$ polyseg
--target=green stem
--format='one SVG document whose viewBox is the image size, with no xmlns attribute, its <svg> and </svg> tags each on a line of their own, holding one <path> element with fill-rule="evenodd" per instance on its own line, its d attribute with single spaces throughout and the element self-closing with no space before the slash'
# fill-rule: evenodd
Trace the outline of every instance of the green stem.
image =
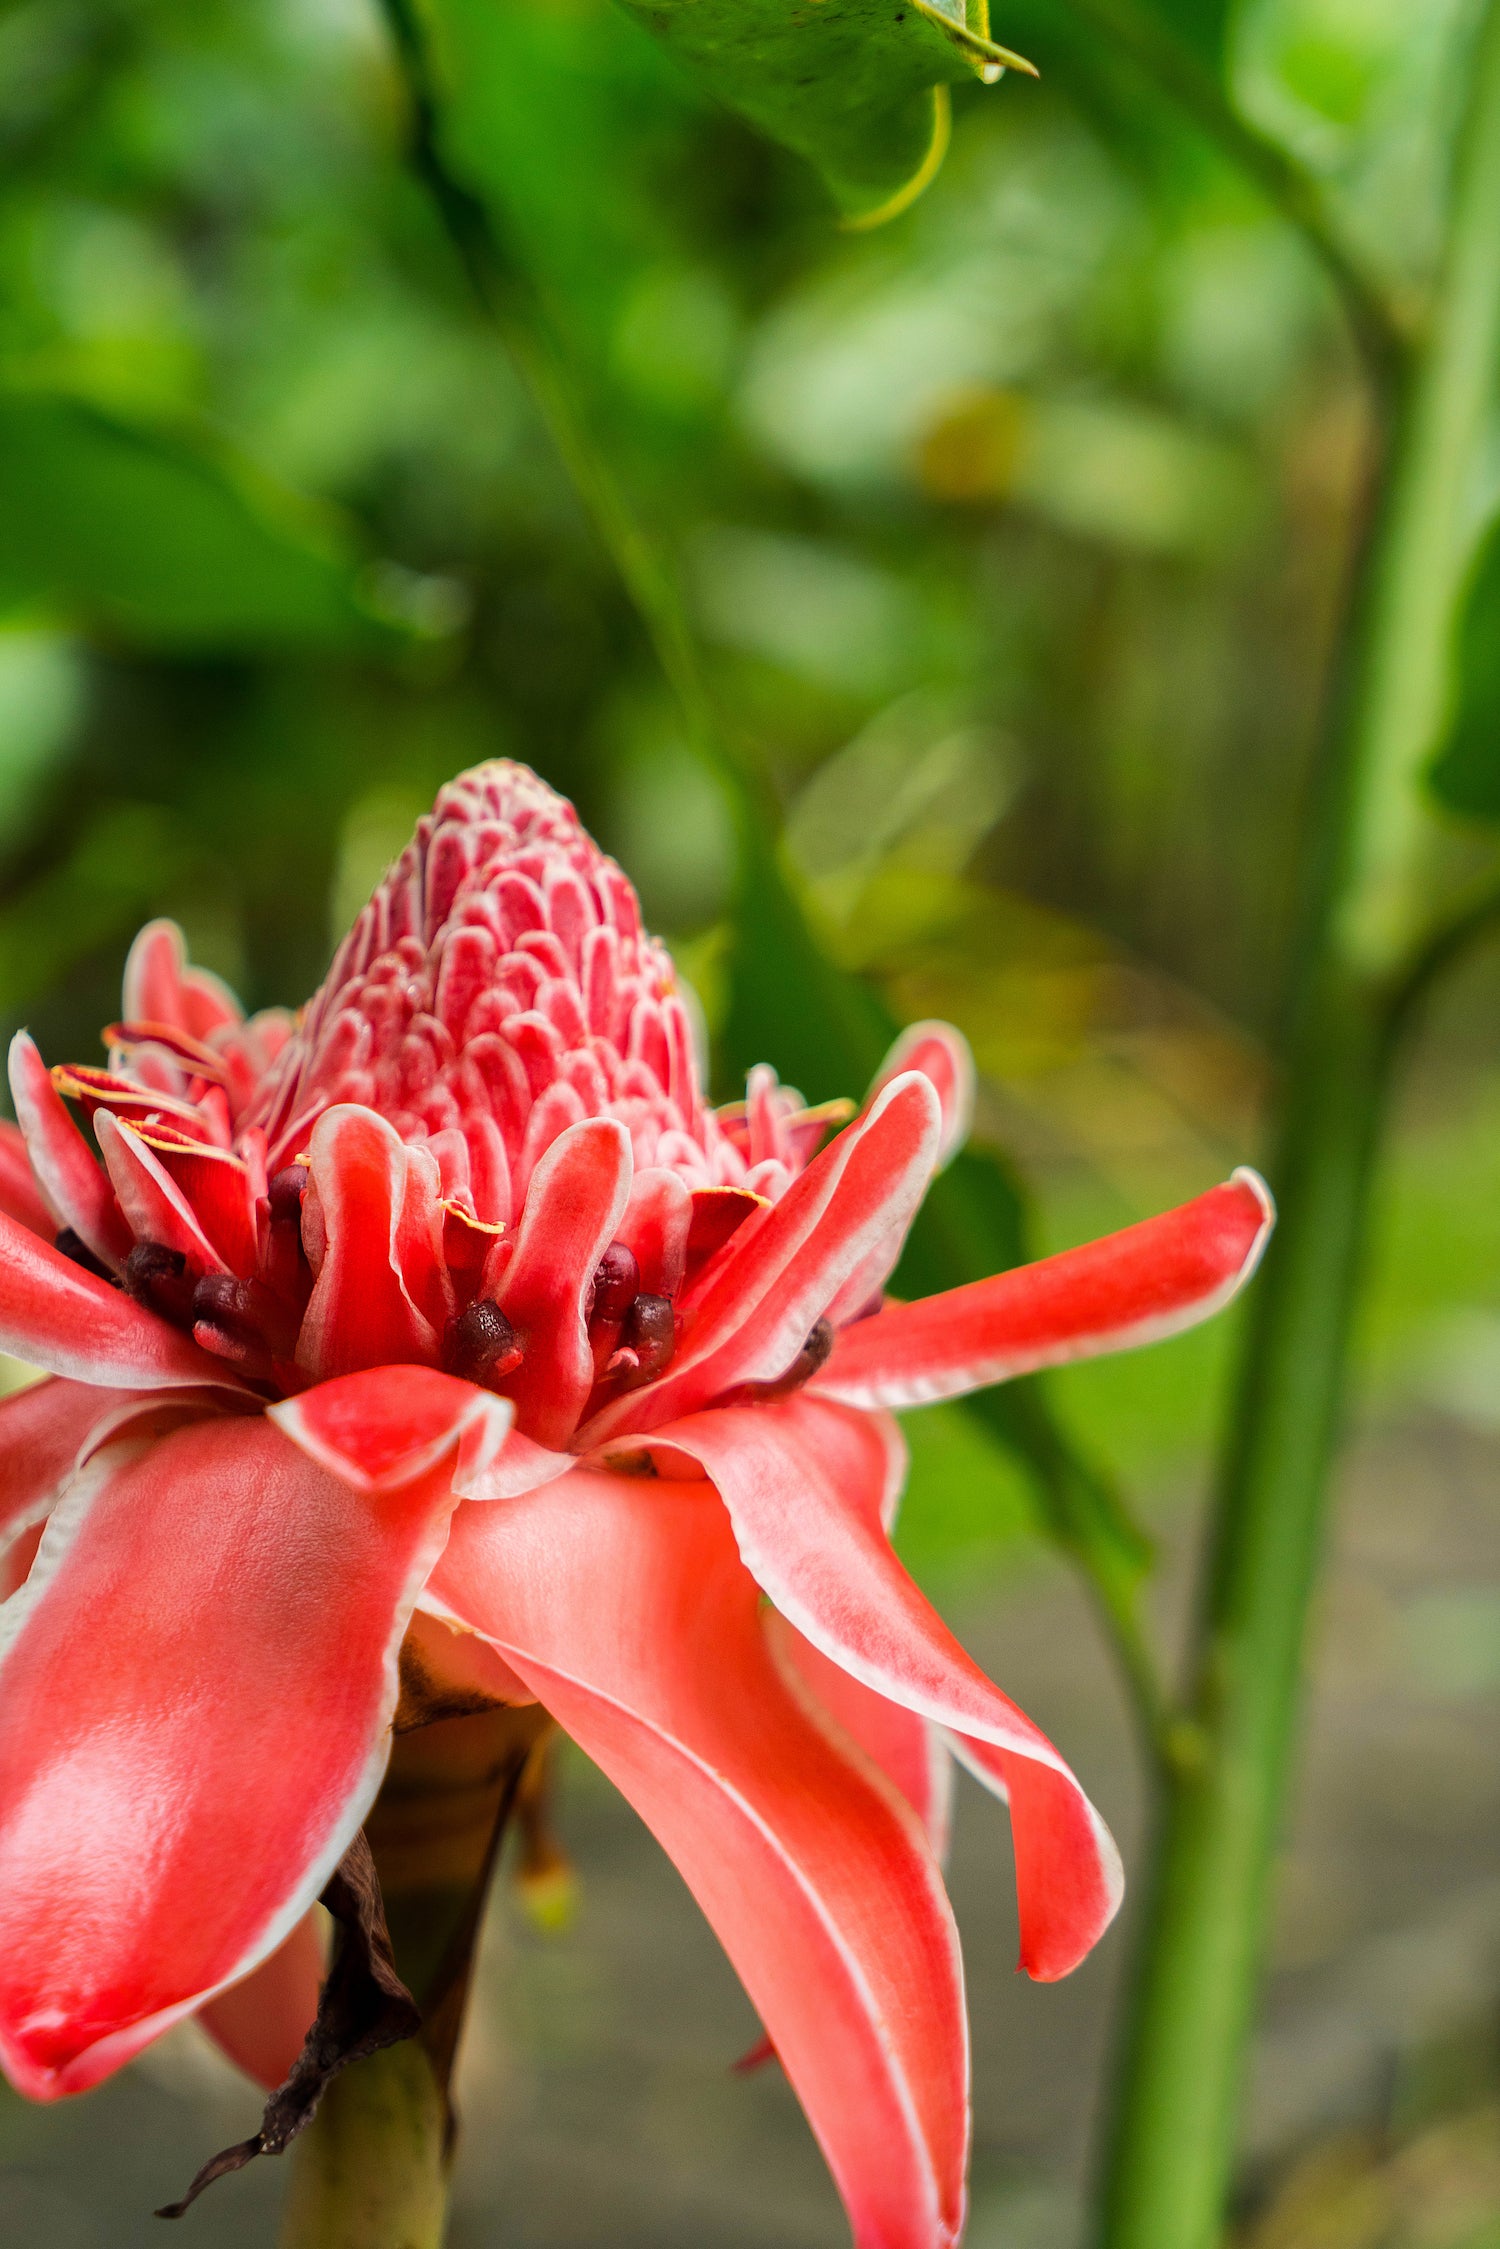
<svg viewBox="0 0 1500 2249">
<path fill-rule="evenodd" d="M 442 2249 L 447 2205 L 447 2104 L 426 2049 L 412 2039 L 350 2065 L 327 2089 L 313 2122 L 294 2144 L 280 2239 L 283 2249 Z"/>
<path fill-rule="evenodd" d="M 1343 696 L 1307 857 L 1308 921 L 1289 991 L 1290 1032 L 1274 1172 L 1282 1217 L 1255 1294 L 1220 1488 L 1182 1750 L 1169 1784 L 1121 2070 L 1102 2234 L 1109 2249 L 1209 2249 L 1217 2240 L 1234 2157 L 1236 2107 L 1261 1955 L 1272 1864 L 1284 1810 L 1308 1603 L 1316 1573 L 1393 1034 L 1402 1016 L 1420 881 L 1438 831 L 1422 805 L 1420 777 L 1443 717 L 1449 644 L 1465 559 L 1466 515 L 1482 453 L 1500 339 L 1500 0 L 1487 0 L 1472 61 L 1469 107 L 1453 187 L 1442 293 L 1429 339 L 1401 405 L 1351 626 Z"/>
<path fill-rule="evenodd" d="M 397 1969 L 420 2007 L 422 2022 L 417 2036 L 350 2064 L 330 2082 L 310 2124 L 293 2145 L 280 2249 L 442 2249 L 454 2131 L 449 2086 L 469 1993 L 477 1940 L 496 1859 L 529 1767 L 551 1725 L 539 1707 L 497 1708 L 458 1717 L 434 1717 L 419 1664 L 406 1675 L 390 1765 L 365 1829 L 377 1869 Z"/>
</svg>

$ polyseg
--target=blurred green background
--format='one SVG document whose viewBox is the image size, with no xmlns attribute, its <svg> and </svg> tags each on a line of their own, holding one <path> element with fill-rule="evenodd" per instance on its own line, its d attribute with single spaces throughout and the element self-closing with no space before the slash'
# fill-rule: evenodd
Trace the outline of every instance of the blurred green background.
<svg viewBox="0 0 1500 2249">
<path fill-rule="evenodd" d="M 1143 1216 L 1256 1155 L 1298 824 L 1370 438 L 1358 369 L 1318 270 L 1250 187 L 1055 0 L 996 10 L 994 33 L 1041 64 L 1042 81 L 959 89 L 948 165 L 912 212 L 876 234 L 844 233 L 815 175 L 706 100 L 612 0 L 445 0 L 444 30 L 487 194 L 580 367 L 592 420 L 646 521 L 681 568 L 719 705 L 779 811 L 786 867 L 828 952 L 901 1018 L 945 1014 L 972 1039 L 983 1075 L 979 1135 L 1019 1169 L 1046 1248 Z M 380 17 L 361 0 L 10 0 L 0 14 L 0 1025 L 30 1025 L 50 1060 L 95 1058 L 133 928 L 164 911 L 252 1006 L 306 996 L 340 931 L 443 778 L 492 753 L 533 762 L 625 863 L 718 1030 L 726 1004 L 735 842 L 722 782 L 697 756 L 632 611 L 406 157 L 406 106 Z M 1361 1418 L 1318 1646 L 1314 1731 L 1246 2140 L 1245 2227 L 1257 2249 L 1492 2249 L 1500 2240 L 1495 2094 L 1500 2008 L 1500 1097 L 1493 964 L 1477 962 L 1428 1025 L 1403 1098 L 1365 1330 Z M 584 1879 L 573 1929 L 543 1942 L 502 1901 L 469 2064 L 457 2244 L 835 2244 L 838 2208 L 783 2086 L 726 2074 L 754 2027 L 665 1862 L 577 1759 L 562 1812 Z M 1460 0 L 1251 0 L 1233 16 L 1232 80 L 1243 110 L 1323 176 L 1364 252 L 1401 292 L 1427 279 L 1468 11 Z M 1038 1537 L 1028 1483 L 974 1422 L 944 1408 L 914 1420 L 907 1558 L 1134 1839 L 1140 1817 L 1128 1729 L 1088 1612 Z M 978 2072 L 975 2249 L 1073 2249 L 1119 1939 L 1061 1992 L 1017 1987 L 1003 1825 L 965 1802 L 954 1873 L 974 1987 Z M 110 2088 L 52 2114 L 0 2104 L 0 2240 L 76 2249 L 156 2239 L 149 2213 L 253 2107 L 182 2034 Z M 1179 1612 L 1228 1327 L 1058 1379 L 1056 1401 L 1085 1448 L 1114 1462 L 1163 1547 L 1162 1628 Z M 263 2164 L 185 2221 L 210 2243 L 264 2241 L 279 2182 Z M 793 1043 L 800 993 L 762 994 Z"/>
</svg>

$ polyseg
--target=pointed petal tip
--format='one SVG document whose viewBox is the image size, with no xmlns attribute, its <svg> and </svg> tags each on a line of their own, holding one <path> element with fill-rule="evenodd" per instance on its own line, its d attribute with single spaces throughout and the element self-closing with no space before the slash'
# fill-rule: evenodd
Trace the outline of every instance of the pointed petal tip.
<svg viewBox="0 0 1500 2249">
<path fill-rule="evenodd" d="M 1233 1171 L 1228 1185 L 1245 1190 L 1254 1201 L 1261 1215 L 1261 1225 L 1254 1242 L 1248 1269 L 1253 1270 L 1277 1221 L 1278 1212 L 1274 1197 L 1268 1184 L 1257 1170 L 1249 1166 L 1239 1166 Z"/>
<path fill-rule="evenodd" d="M 876 1092 L 905 1074 L 916 1073 L 926 1077 L 937 1095 L 941 1116 L 941 1135 L 937 1160 L 939 1168 L 947 1164 L 967 1139 L 971 1128 L 976 1090 L 976 1073 L 971 1049 L 965 1036 L 954 1026 L 939 1019 L 925 1019 L 908 1026 L 894 1042 L 874 1081 Z"/>
</svg>

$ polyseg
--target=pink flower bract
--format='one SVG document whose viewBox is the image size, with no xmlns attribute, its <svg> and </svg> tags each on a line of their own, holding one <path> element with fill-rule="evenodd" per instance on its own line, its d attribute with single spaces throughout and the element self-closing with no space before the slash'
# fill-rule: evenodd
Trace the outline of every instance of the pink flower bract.
<svg viewBox="0 0 1500 2249">
<path fill-rule="evenodd" d="M 1110 1239 L 914 1304 L 882 1292 L 930 1176 L 963 1132 L 971 1070 L 958 1034 L 934 1024 L 906 1033 L 860 1114 L 820 1146 L 842 1111 L 809 1110 L 762 1068 L 731 1110 L 704 1103 L 688 1013 L 624 875 L 583 833 L 570 807 L 520 766 L 494 762 L 450 785 L 360 917 L 303 1017 L 243 1016 L 162 922 L 136 940 L 106 1067 L 48 1070 L 24 1033 L 11 1054 L 18 1124 L 0 1135 L 0 1346 L 53 1376 L 0 1404 L 0 2059 L 21 2091 L 42 2099 L 88 2087 L 195 2010 L 249 2069 L 272 2082 L 294 2057 L 317 1987 L 308 1911 L 365 1817 L 386 1766 L 401 1644 L 420 1609 L 424 1647 L 492 1664 L 495 1694 L 538 1698 L 630 1799 L 675 1860 L 733 1960 L 826 2154 L 862 2249 L 935 2249 L 961 2232 L 967 2135 L 966 2038 L 957 1942 L 939 1871 L 950 1747 L 1011 1806 L 1024 1967 L 1043 1980 L 1067 1974 L 1106 1928 L 1121 1895 L 1115 1848 L 1061 1756 L 967 1657 L 895 1559 L 888 1537 L 905 1465 L 891 1410 L 1179 1330 L 1224 1304 L 1252 1269 L 1271 1223 L 1267 1193 L 1251 1173 Z"/>
</svg>

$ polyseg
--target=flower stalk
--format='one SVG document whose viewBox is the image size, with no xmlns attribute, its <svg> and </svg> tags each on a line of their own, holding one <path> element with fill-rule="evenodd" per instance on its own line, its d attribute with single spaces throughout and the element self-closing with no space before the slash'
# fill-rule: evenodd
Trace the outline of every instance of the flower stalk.
<svg viewBox="0 0 1500 2249">
<path fill-rule="evenodd" d="M 430 2059 L 419 2041 L 396 2045 L 352 2065 L 330 2087 L 313 2122 L 294 2147 L 280 2237 L 281 2249 L 442 2249 L 447 2207 L 447 2106 Z"/>
<path fill-rule="evenodd" d="M 367 1825 L 398 1967 L 422 2009 L 420 2035 L 354 2062 L 332 2081 L 310 2126 L 293 2146 L 280 2249 L 441 2249 L 445 2229 L 453 2129 L 450 2086 L 491 1874 L 524 1776 L 549 1727 L 543 1711 L 536 1705 L 443 1719 L 398 1736 L 387 1778 Z M 397 1724 L 421 1718 L 408 1689 Z"/>
<path fill-rule="evenodd" d="M 1442 831 L 1423 800 L 1422 774 L 1443 720 L 1455 612 L 1463 583 L 1470 509 L 1500 349 L 1500 1 L 1489 0 L 1476 33 L 1468 110 L 1456 160 L 1445 260 L 1431 324 L 1395 412 L 1354 602 L 1319 805 L 1308 830 L 1305 931 L 1291 967 L 1285 1070 L 1273 1176 L 1281 1217 L 1249 1319 L 1216 1506 L 1180 1753 L 1169 1776 L 1133 2002 L 1123 2042 L 1102 2231 L 1108 2249 L 1209 2249 L 1218 2239 L 1234 2159 L 1237 2106 L 1290 1766 L 1306 1620 L 1318 1559 L 1384 1100 L 1414 962 L 1450 955 L 1441 938 Z"/>
</svg>

